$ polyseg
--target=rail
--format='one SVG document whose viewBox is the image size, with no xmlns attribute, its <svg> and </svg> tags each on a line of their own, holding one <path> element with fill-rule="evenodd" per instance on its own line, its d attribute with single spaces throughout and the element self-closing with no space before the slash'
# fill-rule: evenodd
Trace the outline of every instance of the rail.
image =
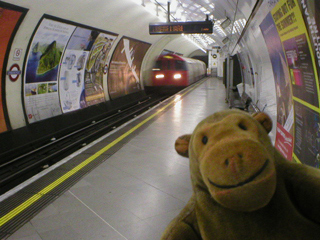
<svg viewBox="0 0 320 240">
<path fill-rule="evenodd" d="M 33 175 L 43 170 L 45 165 L 47 167 L 59 161 L 73 152 L 81 148 L 85 145 L 91 142 L 109 132 L 118 126 L 126 122 L 167 98 L 169 96 L 159 96 L 153 95 L 142 101 L 140 101 L 133 105 L 117 110 L 117 112 L 98 121 L 93 121 L 91 124 L 84 127 L 57 139 L 53 139 L 52 142 L 45 144 L 40 147 L 15 158 L 11 159 L 0 165 L 0 195 L 22 182 Z"/>
</svg>

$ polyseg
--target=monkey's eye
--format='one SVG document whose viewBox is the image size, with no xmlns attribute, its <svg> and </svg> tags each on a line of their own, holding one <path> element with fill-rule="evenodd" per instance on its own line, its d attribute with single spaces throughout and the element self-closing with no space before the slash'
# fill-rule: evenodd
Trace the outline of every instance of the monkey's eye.
<svg viewBox="0 0 320 240">
<path fill-rule="evenodd" d="M 240 129 L 245 130 L 246 132 L 247 128 L 244 124 L 240 123 L 238 125 Z"/>
<path fill-rule="evenodd" d="M 207 136 L 203 136 L 202 141 L 203 144 L 207 144 L 208 140 L 208 137 Z"/>
</svg>

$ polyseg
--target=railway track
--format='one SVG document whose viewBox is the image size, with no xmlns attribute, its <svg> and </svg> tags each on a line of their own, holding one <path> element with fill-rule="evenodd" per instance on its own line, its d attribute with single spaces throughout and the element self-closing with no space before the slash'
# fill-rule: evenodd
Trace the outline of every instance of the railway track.
<svg viewBox="0 0 320 240">
<path fill-rule="evenodd" d="M 96 121 L 92 121 L 89 125 L 68 134 L 59 138 L 53 138 L 48 142 L 37 148 L 25 153 L 23 153 L 19 156 L 11 159 L 7 159 L 0 164 L 0 195 L 16 186 L 22 182 L 30 178 L 44 169 L 56 163 L 65 157 L 105 134 L 149 109 L 170 96 L 166 95 L 160 95 L 153 94 L 141 100 L 118 109 L 114 110 L 105 117 Z"/>
</svg>

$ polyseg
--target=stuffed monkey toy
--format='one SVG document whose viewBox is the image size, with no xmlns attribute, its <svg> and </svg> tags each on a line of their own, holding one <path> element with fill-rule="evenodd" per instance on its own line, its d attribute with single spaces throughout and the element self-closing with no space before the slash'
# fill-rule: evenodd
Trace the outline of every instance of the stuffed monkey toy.
<svg viewBox="0 0 320 240">
<path fill-rule="evenodd" d="M 241 110 L 225 110 L 211 115 L 199 123 L 192 134 L 180 136 L 176 141 L 175 149 L 181 155 L 190 159 L 190 172 L 193 190 L 193 194 L 188 203 L 180 213 L 168 226 L 162 236 L 161 240 L 202 240 L 271 240 L 275 239 L 284 240 L 310 240 L 320 239 L 320 170 L 301 164 L 293 163 L 285 160 L 273 146 L 268 135 L 272 128 L 272 122 L 269 116 L 261 112 L 251 115 Z"/>
</svg>

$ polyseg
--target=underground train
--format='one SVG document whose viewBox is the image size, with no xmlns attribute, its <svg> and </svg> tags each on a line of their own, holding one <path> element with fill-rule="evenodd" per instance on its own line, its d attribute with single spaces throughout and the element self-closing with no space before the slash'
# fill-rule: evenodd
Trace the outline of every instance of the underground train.
<svg viewBox="0 0 320 240">
<path fill-rule="evenodd" d="M 206 71 L 206 67 L 205 63 L 199 60 L 188 58 L 182 57 L 178 55 L 174 54 L 166 54 L 164 55 L 160 55 L 157 59 L 154 67 L 152 70 L 152 82 L 153 86 L 174 86 L 185 87 L 197 81 L 205 76 Z"/>
</svg>

